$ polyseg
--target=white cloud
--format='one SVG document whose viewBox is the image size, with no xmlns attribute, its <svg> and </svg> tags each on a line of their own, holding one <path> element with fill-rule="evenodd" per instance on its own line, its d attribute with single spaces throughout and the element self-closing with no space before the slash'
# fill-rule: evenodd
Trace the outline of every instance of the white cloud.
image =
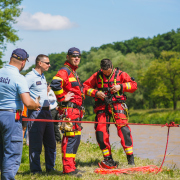
<svg viewBox="0 0 180 180">
<path fill-rule="evenodd" d="M 77 25 L 77 24 L 70 22 L 70 20 L 66 17 L 58 15 L 45 14 L 41 12 L 38 12 L 33 15 L 29 13 L 25 12 L 22 12 L 22 13 L 18 19 L 16 20 L 18 21 L 17 26 L 22 29 L 27 30 L 38 30 L 42 31 L 59 30 L 67 29 L 78 26 Z"/>
</svg>

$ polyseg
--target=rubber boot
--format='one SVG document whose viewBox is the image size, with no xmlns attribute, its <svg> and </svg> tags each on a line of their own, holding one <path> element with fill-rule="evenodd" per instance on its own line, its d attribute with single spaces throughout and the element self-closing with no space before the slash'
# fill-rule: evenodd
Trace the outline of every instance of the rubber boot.
<svg viewBox="0 0 180 180">
<path fill-rule="evenodd" d="M 103 161 L 101 161 L 101 165 L 103 168 L 110 169 L 114 169 L 118 167 L 118 163 L 117 162 L 113 160 L 113 159 L 111 155 L 106 157 L 105 157 Z"/>
<path fill-rule="evenodd" d="M 134 155 L 132 153 L 131 155 L 127 155 L 128 164 L 131 165 L 135 165 L 134 160 Z"/>
</svg>

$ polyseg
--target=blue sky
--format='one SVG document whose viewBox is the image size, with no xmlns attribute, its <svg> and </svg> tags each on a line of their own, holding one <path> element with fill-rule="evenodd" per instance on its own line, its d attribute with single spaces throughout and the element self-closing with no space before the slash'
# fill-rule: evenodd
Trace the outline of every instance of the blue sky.
<svg viewBox="0 0 180 180">
<path fill-rule="evenodd" d="M 104 44 L 120 41 L 128 40 L 134 37 L 144 37 L 144 38 L 156 36 L 156 35 L 165 33 L 174 29 L 180 28 L 180 0 L 75 0 L 23 0 L 21 6 L 23 9 L 21 16 L 17 19 L 18 23 L 13 27 L 16 29 L 21 40 L 14 45 L 10 44 L 7 45 L 7 50 L 4 52 L 5 56 L 1 59 L 4 61 L 8 61 L 12 52 L 15 48 L 22 48 L 26 50 L 30 56 L 30 62 L 27 62 L 25 69 L 34 64 L 35 59 L 38 54 L 46 54 L 66 52 L 71 47 L 77 47 L 81 50 L 89 51 L 91 47 L 98 47 Z"/>
</svg>

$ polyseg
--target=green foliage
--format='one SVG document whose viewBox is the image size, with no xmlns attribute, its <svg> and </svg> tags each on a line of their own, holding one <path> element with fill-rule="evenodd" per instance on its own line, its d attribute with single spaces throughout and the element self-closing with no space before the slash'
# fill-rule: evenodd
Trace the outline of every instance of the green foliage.
<svg viewBox="0 0 180 180">
<path fill-rule="evenodd" d="M 179 61 L 180 57 L 180 53 L 169 51 L 170 52 L 164 51 L 163 51 L 158 59 L 152 62 L 150 66 L 145 72 L 144 77 L 141 78 L 142 84 L 145 88 L 144 95 L 144 97 L 155 103 L 156 105 L 162 103 L 163 103 L 165 107 L 171 106 L 170 105 L 170 101 L 174 102 L 173 103 L 174 109 L 176 109 L 178 99 L 180 99 L 180 90 L 179 92 L 180 84 L 179 80 L 180 78 L 180 65 Z"/>
<path fill-rule="evenodd" d="M 153 53 L 157 59 L 160 55 L 162 50 L 169 51 L 175 51 L 180 52 L 180 28 L 179 28 L 175 31 L 173 30 L 170 32 L 165 33 L 161 35 L 159 33 L 158 35 L 153 37 L 154 38 L 150 38 L 144 39 L 146 38 L 141 38 L 135 37 L 129 40 L 125 40 L 124 42 L 114 42 L 111 44 L 105 44 L 96 49 L 96 50 L 101 49 L 111 48 L 117 51 L 121 51 L 124 55 L 132 52 L 137 53 Z"/>
<path fill-rule="evenodd" d="M 66 53 L 64 52 L 61 53 L 53 54 L 48 55 L 50 60 L 51 66 L 48 71 L 49 72 L 44 72 L 45 75 L 48 82 L 51 82 L 53 77 L 55 76 L 58 71 L 63 65 L 66 59 Z"/>
<path fill-rule="evenodd" d="M 17 33 L 17 30 L 13 29 L 12 25 L 16 23 L 16 18 L 19 17 L 22 10 L 18 7 L 21 3 L 22 0 L 1 0 L 0 3 L 0 66 L 1 68 L 3 63 L 1 60 L 3 53 L 3 52 L 6 48 L 6 43 L 11 42 L 9 43 L 14 43 L 19 40 L 19 38 L 16 33 Z"/>
<path fill-rule="evenodd" d="M 91 75 L 100 69 L 100 61 L 105 58 L 108 58 L 112 60 L 114 67 L 116 67 L 123 61 L 124 57 L 121 53 L 121 52 L 116 51 L 110 48 L 108 48 L 104 50 L 100 49 L 97 51 L 90 51 L 89 55 L 88 53 L 87 55 L 86 62 L 80 66 L 77 71 L 82 81 L 83 82 L 88 79 Z"/>
<path fill-rule="evenodd" d="M 172 30 L 172 31 L 164 34 L 155 36 L 151 39 L 152 38 L 140 38 L 134 37 L 133 39 L 127 40 L 123 42 L 115 42 L 111 44 L 105 44 L 98 48 L 96 47 L 92 47 L 89 52 L 82 51 L 81 61 L 77 70 L 77 72 L 82 82 L 86 80 L 94 73 L 100 69 L 100 61 L 105 58 L 111 59 L 113 63 L 113 67 L 119 67 L 123 71 L 127 72 L 131 77 L 134 77 L 138 85 L 138 89 L 133 93 L 126 93 L 127 97 L 127 104 L 130 109 L 166 108 L 173 107 L 173 105 L 176 110 L 176 104 L 180 97 L 179 84 L 179 75 L 180 65 L 179 61 L 180 43 L 180 28 L 176 31 Z M 48 72 L 45 72 L 45 74 L 47 81 L 51 82 L 53 77 L 63 65 L 66 59 L 66 52 L 61 52 L 63 53 L 51 54 L 49 55 L 51 66 Z M 93 111 L 94 99 L 90 97 L 86 97 L 84 105 L 85 105 L 87 115 L 92 115 Z M 21 74 L 25 74 L 31 70 L 33 66 L 26 71 Z"/>
<path fill-rule="evenodd" d="M 169 109 L 162 109 L 144 110 L 136 110 L 130 109 L 129 114 L 129 123 L 133 123 L 150 124 L 164 124 L 172 122 L 175 122 L 176 124 L 180 124 L 180 114 L 179 110 L 172 111 L 172 108 L 167 108 Z M 86 116 L 82 119 L 85 121 L 94 121 L 95 119 L 95 114 L 91 115 L 84 115 Z M 112 119 L 111 120 L 112 122 Z"/>
<path fill-rule="evenodd" d="M 99 49 L 96 51 L 91 51 L 87 56 L 88 62 L 87 62 L 80 67 L 77 71 L 83 82 L 87 79 L 94 73 L 100 69 L 100 62 L 103 58 L 107 58 L 111 59 L 114 67 L 118 67 L 123 71 L 127 72 L 130 76 L 134 77 L 137 82 L 138 82 L 142 74 L 142 69 L 147 67 L 150 63 L 150 62 L 154 60 L 154 55 L 152 54 L 148 54 L 136 53 L 138 54 L 132 53 L 126 55 L 126 56 L 121 53 L 120 51 L 116 51 L 110 48 L 105 48 L 107 49 Z M 139 108 L 143 108 L 144 99 L 143 98 L 143 90 L 141 86 L 141 84 L 139 88 L 139 83 L 138 85 L 138 89 L 134 94 L 128 93 L 127 94 L 128 98 L 127 99 L 127 103 L 130 108 L 139 109 Z M 92 113 L 92 107 L 94 104 L 94 99 L 92 98 L 86 97 L 85 101 L 85 105 L 86 111 L 88 115 Z"/>
<path fill-rule="evenodd" d="M 180 124 L 180 114 L 179 110 L 173 111 L 169 108 L 170 109 L 163 109 L 145 110 L 138 111 L 136 110 L 130 110 L 129 124 L 130 123 L 134 123 L 151 124 L 164 124 L 172 122 L 175 122 L 176 124 Z"/>
</svg>

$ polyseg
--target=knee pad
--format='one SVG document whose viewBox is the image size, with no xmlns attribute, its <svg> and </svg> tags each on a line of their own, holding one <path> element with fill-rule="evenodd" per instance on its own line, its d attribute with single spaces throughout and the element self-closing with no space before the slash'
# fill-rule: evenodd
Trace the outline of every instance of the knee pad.
<svg viewBox="0 0 180 180">
<path fill-rule="evenodd" d="M 132 145 L 132 141 L 130 135 L 130 131 L 128 127 L 127 126 L 123 126 L 121 129 L 121 131 L 123 135 L 126 147 L 127 146 L 131 146 Z"/>
</svg>

